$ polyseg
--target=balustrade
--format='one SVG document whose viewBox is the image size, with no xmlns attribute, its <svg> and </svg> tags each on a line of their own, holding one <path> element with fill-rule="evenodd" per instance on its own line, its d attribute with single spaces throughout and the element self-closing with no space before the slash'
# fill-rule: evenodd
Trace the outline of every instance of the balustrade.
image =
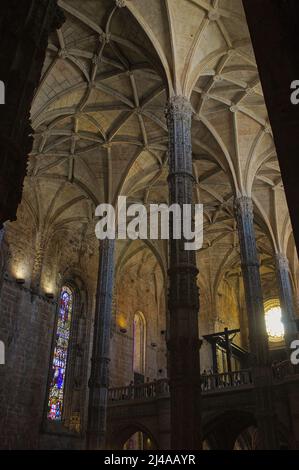
<svg viewBox="0 0 299 470">
<path fill-rule="evenodd" d="M 296 375 L 299 375 L 299 365 L 294 365 L 288 360 L 284 360 L 286 361 L 283 361 L 273 365 L 272 368 L 274 381 L 281 381 L 288 377 Z"/>
<path fill-rule="evenodd" d="M 131 385 L 122 387 L 112 388 L 109 390 L 108 401 L 119 401 L 123 400 L 127 401 L 134 400 L 146 400 L 155 398 L 160 397 L 164 395 L 169 395 L 169 385 L 167 379 L 157 381 L 143 384 L 135 385 Z"/>
<path fill-rule="evenodd" d="M 112 388 L 109 391 L 108 400 L 111 402 L 120 401 L 143 400 L 148 400 L 170 395 L 169 394 L 169 384 L 167 379 L 165 379 L 143 384 Z M 252 385 L 252 379 L 251 370 L 243 370 L 218 374 L 204 375 L 201 376 L 201 389 L 203 393 L 207 393 L 219 390 L 238 388 Z"/>
</svg>

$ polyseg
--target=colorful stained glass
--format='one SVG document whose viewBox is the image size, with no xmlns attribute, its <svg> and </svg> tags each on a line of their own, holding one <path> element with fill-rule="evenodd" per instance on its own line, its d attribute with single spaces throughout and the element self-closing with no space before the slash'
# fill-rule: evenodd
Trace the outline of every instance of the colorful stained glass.
<svg viewBox="0 0 299 470">
<path fill-rule="evenodd" d="M 71 289 L 65 285 L 61 290 L 59 309 L 59 313 L 56 334 L 54 352 L 51 373 L 51 377 L 49 397 L 48 408 L 48 419 L 58 421 L 62 420 L 62 416 L 64 397 L 64 391 L 66 371 L 71 324 L 73 303 L 73 295 Z"/>
</svg>

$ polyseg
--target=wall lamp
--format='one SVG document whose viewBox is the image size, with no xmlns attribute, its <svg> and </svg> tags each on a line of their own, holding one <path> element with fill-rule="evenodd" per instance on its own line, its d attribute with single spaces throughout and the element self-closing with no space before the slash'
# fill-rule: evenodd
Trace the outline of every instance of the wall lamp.
<svg viewBox="0 0 299 470">
<path fill-rule="evenodd" d="M 21 278 L 16 278 L 16 283 L 20 285 L 26 284 L 25 283 L 25 279 Z"/>
<path fill-rule="evenodd" d="M 126 334 L 127 333 L 127 329 L 125 328 L 120 328 L 120 330 L 119 330 L 122 334 Z"/>
</svg>

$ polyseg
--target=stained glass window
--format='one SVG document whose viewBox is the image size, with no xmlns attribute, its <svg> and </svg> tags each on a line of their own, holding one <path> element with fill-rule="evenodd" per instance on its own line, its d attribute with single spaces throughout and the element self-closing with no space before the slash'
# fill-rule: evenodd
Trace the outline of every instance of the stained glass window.
<svg viewBox="0 0 299 470">
<path fill-rule="evenodd" d="M 70 336 L 73 302 L 73 294 L 70 288 L 66 286 L 64 286 L 61 291 L 57 326 L 53 359 L 51 373 L 50 388 L 48 406 L 48 420 L 59 421 L 62 419 L 62 415 L 64 400 L 64 392 L 67 360 Z"/>
</svg>

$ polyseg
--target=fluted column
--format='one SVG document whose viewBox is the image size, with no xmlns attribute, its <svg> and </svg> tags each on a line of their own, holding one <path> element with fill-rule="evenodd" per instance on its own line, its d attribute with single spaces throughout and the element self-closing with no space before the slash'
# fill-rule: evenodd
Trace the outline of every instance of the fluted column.
<svg viewBox="0 0 299 470">
<path fill-rule="evenodd" d="M 88 417 L 87 444 L 89 449 L 104 449 L 106 440 L 107 405 L 108 401 L 109 375 L 110 349 L 110 337 L 114 272 L 114 259 L 115 241 L 106 239 L 100 242 L 99 266 L 96 299 L 96 306 L 94 322 L 94 330 L 91 372 L 89 383 L 89 408 Z"/>
<path fill-rule="evenodd" d="M 251 364 L 255 389 L 256 405 L 256 417 L 259 430 L 259 449 L 276 449 L 277 445 L 276 426 L 272 393 L 272 375 L 269 358 L 268 343 L 268 338 L 266 328 L 264 311 L 262 290 L 256 241 L 255 237 L 252 199 L 248 197 L 240 197 L 235 200 L 235 207 L 239 236 L 241 260 L 243 278 L 249 330 L 249 338 L 251 357 Z"/>
<path fill-rule="evenodd" d="M 295 315 L 293 295 L 291 284 L 290 274 L 289 269 L 289 263 L 287 258 L 285 254 L 281 253 L 276 253 L 276 265 L 277 277 L 279 288 L 280 298 L 280 302 L 282 313 L 282 321 L 284 325 L 285 329 L 285 337 L 286 347 L 288 348 L 293 339 L 297 336 L 297 329 L 295 321 L 296 316 Z"/>
<path fill-rule="evenodd" d="M 176 450 L 189 449 L 199 449 L 201 445 L 200 406 L 200 377 L 199 354 L 200 344 L 198 330 L 199 298 L 197 279 L 196 255 L 194 251 L 185 251 L 184 246 L 185 239 L 173 240 L 172 220 L 170 220 L 170 257 L 169 280 L 169 339 L 168 343 L 169 355 L 170 394 L 171 410 L 171 447 Z M 192 156 L 191 133 L 192 110 L 190 102 L 183 97 L 175 96 L 169 101 L 166 112 L 169 135 L 169 194 L 170 204 L 179 204 L 181 208 L 186 204 L 192 204 L 192 190 L 194 181 L 192 173 Z"/>
<path fill-rule="evenodd" d="M 48 40 L 50 33 L 61 26 L 64 20 L 64 16 L 61 9 L 57 5 L 57 0 L 1 0 L 0 44 L 0 79 L 5 85 L 5 104 L 0 106 L 0 224 L 8 220 L 15 220 L 17 208 L 21 200 L 23 182 L 26 172 L 27 158 L 32 148 L 32 130 L 30 120 L 30 111 L 34 94 L 39 83 L 44 62 Z"/>
</svg>

